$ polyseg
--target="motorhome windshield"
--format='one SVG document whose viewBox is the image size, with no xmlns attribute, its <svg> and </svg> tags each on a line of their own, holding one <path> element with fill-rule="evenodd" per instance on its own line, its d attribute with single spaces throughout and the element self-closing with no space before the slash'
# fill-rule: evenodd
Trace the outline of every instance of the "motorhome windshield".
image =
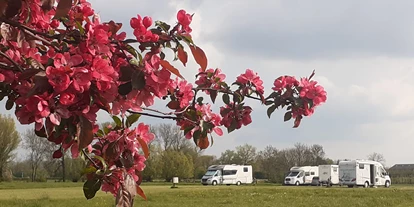
<svg viewBox="0 0 414 207">
<path fill-rule="evenodd" d="M 299 173 L 299 171 L 291 171 L 288 176 L 290 177 L 294 177 L 298 175 Z"/>
<path fill-rule="evenodd" d="M 208 176 L 213 176 L 216 172 L 216 170 L 208 170 L 205 175 Z"/>
</svg>

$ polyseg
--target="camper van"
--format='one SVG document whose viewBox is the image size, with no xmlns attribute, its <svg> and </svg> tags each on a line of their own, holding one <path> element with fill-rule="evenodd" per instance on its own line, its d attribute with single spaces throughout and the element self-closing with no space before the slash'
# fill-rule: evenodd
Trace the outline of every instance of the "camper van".
<svg viewBox="0 0 414 207">
<path fill-rule="evenodd" d="M 375 161 L 363 160 L 354 160 L 350 161 L 339 161 L 339 175 L 340 183 L 349 187 L 362 186 L 366 188 L 370 186 L 381 186 L 390 187 L 391 183 L 391 179 L 381 163 Z"/>
<path fill-rule="evenodd" d="M 202 177 L 201 182 L 204 185 L 213 185 L 224 184 L 229 185 L 233 184 L 238 185 L 245 184 L 249 184 L 253 183 L 253 173 L 251 165 L 214 165 L 209 167 L 205 175 Z"/>
<path fill-rule="evenodd" d="M 319 165 L 319 184 L 324 185 L 331 185 L 329 186 L 335 185 L 339 185 L 339 166 L 337 165 Z"/>
<path fill-rule="evenodd" d="M 318 166 L 304 166 L 300 167 L 293 167 L 291 168 L 289 173 L 286 177 L 284 183 L 286 185 L 297 185 L 295 186 L 302 185 L 309 185 L 312 183 L 313 177 L 317 177 L 318 175 L 318 170 L 319 170 Z"/>
</svg>

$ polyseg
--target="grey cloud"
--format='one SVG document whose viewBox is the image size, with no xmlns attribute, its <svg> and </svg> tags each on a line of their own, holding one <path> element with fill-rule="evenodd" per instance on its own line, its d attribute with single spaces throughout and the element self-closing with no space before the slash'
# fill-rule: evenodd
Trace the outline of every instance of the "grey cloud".
<svg viewBox="0 0 414 207">
<path fill-rule="evenodd" d="M 264 56 L 268 58 L 287 58 L 291 59 L 302 58 L 307 59 L 312 58 L 347 57 L 379 55 L 394 56 L 410 56 L 414 54 L 412 37 L 414 33 L 414 23 L 411 21 L 414 17 L 411 9 L 414 5 L 414 1 L 400 1 L 396 2 L 386 1 L 330 1 L 326 0 L 318 1 L 300 1 L 282 0 L 280 1 L 246 1 L 242 3 L 234 1 L 221 4 L 212 1 L 204 2 L 202 16 L 206 24 L 214 24 L 203 38 L 214 43 L 223 50 L 246 56 Z"/>
</svg>

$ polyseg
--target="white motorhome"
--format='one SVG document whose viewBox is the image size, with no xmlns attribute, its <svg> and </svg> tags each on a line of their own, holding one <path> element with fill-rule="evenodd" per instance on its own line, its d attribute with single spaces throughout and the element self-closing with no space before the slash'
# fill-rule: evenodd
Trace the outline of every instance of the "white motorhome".
<svg viewBox="0 0 414 207">
<path fill-rule="evenodd" d="M 339 161 L 339 175 L 340 183 L 349 187 L 362 186 L 366 188 L 370 186 L 381 186 L 390 187 L 391 183 L 391 179 L 381 163 L 375 161 L 365 160 L 354 160 L 350 161 Z"/>
<path fill-rule="evenodd" d="M 205 175 L 202 177 L 201 182 L 204 185 L 211 185 L 224 184 L 229 185 L 233 184 L 238 185 L 245 184 L 249 184 L 253 183 L 253 171 L 251 165 L 236 165 L 213 165 L 209 167 Z"/>
<path fill-rule="evenodd" d="M 339 185 L 339 166 L 337 165 L 319 165 L 319 183 L 323 185 L 331 185 L 329 186 L 335 185 Z"/>
<path fill-rule="evenodd" d="M 308 185 L 312 183 L 313 177 L 318 176 L 318 170 L 319 170 L 318 166 L 304 166 L 300 167 L 293 167 L 291 168 L 289 173 L 286 177 L 284 181 L 285 186 L 286 185 Z"/>
</svg>

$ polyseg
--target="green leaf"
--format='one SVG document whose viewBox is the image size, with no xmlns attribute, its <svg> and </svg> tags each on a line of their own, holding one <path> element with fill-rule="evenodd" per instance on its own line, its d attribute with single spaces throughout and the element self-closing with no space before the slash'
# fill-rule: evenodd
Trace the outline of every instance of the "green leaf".
<svg viewBox="0 0 414 207">
<path fill-rule="evenodd" d="M 95 155 L 94 158 L 98 159 L 98 161 L 99 159 L 102 164 L 105 171 L 108 169 L 107 163 L 105 161 L 101 156 Z"/>
<path fill-rule="evenodd" d="M 233 102 L 241 103 L 243 100 L 244 98 L 245 97 L 238 92 L 235 92 L 233 95 Z"/>
<path fill-rule="evenodd" d="M 217 91 L 215 90 L 211 90 L 210 93 L 210 97 L 213 103 L 215 103 L 215 102 L 217 95 Z"/>
<path fill-rule="evenodd" d="M 131 114 L 131 115 L 127 117 L 126 124 L 127 127 L 129 127 L 133 125 L 134 123 L 138 121 L 141 115 L 139 114 Z"/>
<path fill-rule="evenodd" d="M 135 49 L 135 48 L 128 44 L 125 44 L 125 47 L 127 51 L 128 52 L 136 58 L 138 58 L 138 54 Z"/>
<path fill-rule="evenodd" d="M 146 83 L 145 76 L 145 74 L 141 71 L 135 71 L 132 75 L 132 88 L 135 89 L 139 90 L 144 88 Z"/>
<path fill-rule="evenodd" d="M 293 112 L 289 111 L 287 112 L 286 112 L 284 116 L 284 120 L 285 122 L 290 120 L 292 117 L 292 113 Z"/>
<path fill-rule="evenodd" d="M 265 105 L 270 105 L 274 103 L 274 101 L 267 101 L 266 100 Z"/>
<path fill-rule="evenodd" d="M 117 126 L 121 127 L 122 126 L 122 122 L 120 118 L 116 116 L 112 116 L 112 118 L 116 124 Z"/>
<path fill-rule="evenodd" d="M 168 32 L 170 30 L 171 26 L 164 22 L 160 21 L 156 21 L 155 24 L 156 26 L 160 27 L 163 31 Z"/>
<path fill-rule="evenodd" d="M 134 68 L 128 65 L 129 66 L 121 66 L 120 69 L 121 74 L 120 72 L 119 82 L 120 81 L 130 81 L 132 79 L 132 75 L 134 72 L 135 71 Z"/>
<path fill-rule="evenodd" d="M 14 105 L 14 101 L 13 100 L 9 98 L 6 102 L 6 106 L 5 104 L 6 110 L 11 110 L 12 109 Z"/>
<path fill-rule="evenodd" d="M 184 129 L 184 135 L 185 135 L 193 129 L 194 129 L 195 126 L 190 126 Z"/>
<path fill-rule="evenodd" d="M 197 142 L 201 135 L 201 131 L 199 130 L 198 130 L 194 132 L 193 135 L 193 139 L 196 145 L 197 145 Z"/>
<path fill-rule="evenodd" d="M 227 127 L 228 133 L 230 133 L 236 129 L 237 125 L 237 121 L 235 120 L 233 120 L 230 126 L 229 127 L 228 129 Z"/>
<path fill-rule="evenodd" d="M 274 112 L 277 107 L 277 105 L 273 105 L 267 109 L 267 114 L 270 119 L 272 113 Z"/>
<path fill-rule="evenodd" d="M 223 97 L 223 102 L 228 105 L 230 105 L 230 98 L 228 94 L 226 92 L 224 95 L 223 93 L 222 99 Z"/>
<path fill-rule="evenodd" d="M 95 178 L 91 180 L 87 180 L 84 184 L 83 188 L 84 194 L 87 199 L 93 199 L 91 198 L 95 197 L 96 193 L 100 188 L 102 183 L 100 179 L 96 178 Z"/>
<path fill-rule="evenodd" d="M 89 174 L 94 173 L 98 170 L 93 166 L 89 166 L 85 168 L 84 168 L 81 173 L 81 175 Z"/>
<path fill-rule="evenodd" d="M 119 86 L 118 88 L 118 92 L 120 95 L 124 95 L 124 96 L 128 94 L 132 91 L 132 82 L 128 82 L 126 83 L 125 83 Z"/>
<path fill-rule="evenodd" d="M 202 105 L 203 99 L 203 97 L 199 97 L 198 99 L 197 97 L 197 103 L 200 105 Z"/>
</svg>

